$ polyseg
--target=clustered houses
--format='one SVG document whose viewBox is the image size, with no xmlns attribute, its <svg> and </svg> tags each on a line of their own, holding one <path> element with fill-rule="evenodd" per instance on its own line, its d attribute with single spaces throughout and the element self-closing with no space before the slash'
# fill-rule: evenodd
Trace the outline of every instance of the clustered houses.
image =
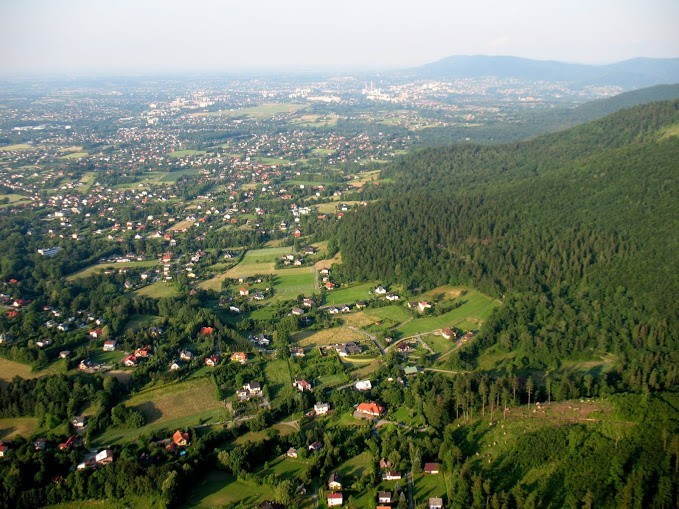
<svg viewBox="0 0 679 509">
<path fill-rule="evenodd" d="M 311 222 L 343 217 L 354 205 L 335 201 L 335 213 L 316 213 L 316 204 L 357 191 L 349 182 L 313 185 L 292 183 L 288 180 L 305 180 L 304 170 L 297 170 L 295 161 L 307 155 L 310 146 L 327 152 L 323 162 L 329 166 L 387 157 L 411 143 L 400 135 L 367 134 L 353 137 L 299 127 L 270 134 L 259 134 L 229 141 L 228 150 L 184 151 L 188 144 L 177 135 L 179 122 L 188 122 L 197 133 L 207 127 L 206 122 L 222 122 L 221 128 L 241 128 L 253 119 L 187 117 L 182 114 L 220 102 L 231 104 L 234 98 L 210 96 L 160 101 L 136 119 L 111 119 L 115 128 L 102 135 L 84 130 L 47 127 L 44 136 L 37 135 L 32 149 L 23 153 L 1 150 L 0 184 L 26 197 L 23 203 L 3 209 L 12 214 L 21 207 L 34 207 L 43 218 L 25 234 L 40 236 L 40 263 L 54 263 L 75 245 L 84 246 L 95 239 L 107 247 L 100 252 L 113 253 L 98 261 L 107 267 L 99 272 L 126 291 L 175 279 L 201 278 L 209 257 L 235 261 L 242 254 L 238 249 L 213 251 L 214 231 L 246 232 L 281 240 L 293 240 L 312 234 Z M 124 367 L 133 368 L 153 354 L 150 345 L 129 351 L 128 337 L 113 338 L 102 320 L 82 311 L 71 317 L 61 310 L 42 308 L 49 318 L 43 326 L 57 336 L 36 339 L 34 346 L 52 355 L 62 347 L 58 337 L 73 334 L 89 335 L 93 359 L 121 358 Z M 200 328 L 198 341 L 215 342 L 215 354 L 205 357 L 206 350 L 187 342 L 198 353 L 173 347 L 170 371 L 199 365 L 201 356 L 205 365 L 214 368 L 220 361 L 216 344 L 223 339 L 211 326 Z M 272 296 L 273 291 L 242 281 L 223 300 L 234 314 Z M 5 284 L 17 286 L 0 297 L 8 319 L 17 319 L 30 303 L 20 297 L 19 282 L 12 280 Z M 283 263 L 298 266 L 311 264 L 316 249 L 309 245 L 284 258 Z M 342 505 L 342 478 L 334 472 L 328 483 L 328 505 Z M 83 153 L 67 163 L 63 160 L 63 146 L 112 147 L 100 153 Z M 383 416 L 387 409 L 372 401 L 358 404 L 355 411 L 368 419 Z M 189 446 L 189 433 L 178 430 L 163 442 L 170 451 Z M 236 395 L 242 401 L 262 395 L 262 384 L 250 380 Z M 313 314 L 321 301 L 305 297 L 290 312 L 295 315 Z M 104 449 L 82 463 L 86 468 L 114 461 L 112 450 Z M 106 368 L 88 357 L 73 360 L 82 372 L 91 373 Z M 330 292 L 337 287 L 328 268 L 319 270 L 320 286 Z M 333 346 L 340 356 L 360 354 L 361 346 L 348 343 Z M 343 100 L 338 96 L 316 92 L 299 96 L 307 101 Z M 251 336 L 250 341 L 257 349 L 266 350 L 272 341 L 262 334 Z M 379 286 L 374 294 L 392 303 L 401 297 Z M 182 194 L 186 182 L 202 188 L 196 199 Z M 292 385 L 301 392 L 313 390 L 310 382 L 298 376 Z M 82 440 L 76 433 L 58 447 L 69 451 Z M 244 364 L 249 360 L 246 352 L 233 352 L 229 361 Z M 329 413 L 330 404 L 317 402 L 312 412 L 319 416 Z M 146 172 L 167 175 L 167 182 L 158 183 L 145 178 Z M 79 433 L 85 429 L 86 419 L 77 417 L 70 423 Z M 348 313 L 350 305 L 325 308 L 329 314 Z M 155 355 L 163 354 L 163 344 L 151 330 L 147 340 L 161 347 Z M 380 492 L 378 503 L 392 503 L 390 492 Z M 356 390 L 371 390 L 370 380 L 356 382 Z M 304 348 L 290 348 L 291 356 L 304 357 Z M 399 472 L 385 471 L 386 479 L 401 479 Z M 319 441 L 308 445 L 311 452 L 323 449 Z M 2 344 L 17 340 L 3 333 L 0 337 Z M 36 451 L 46 447 L 46 441 L 35 440 Z M 7 444 L 0 443 L 0 458 L 8 452 Z M 370 93 L 371 100 L 383 100 L 386 95 Z M 427 309 L 425 301 L 416 303 L 420 313 Z M 62 349 L 59 355 L 66 360 L 72 352 Z M 1 116 L 17 113 L 11 105 Z M 364 309 L 368 303 L 359 300 L 355 308 Z M 143 212 L 145 206 L 154 207 L 153 215 Z M 17 170 L 26 167 L 36 168 L 34 173 Z M 297 451 L 291 447 L 287 456 L 297 457 Z M 97 108 L 90 103 L 80 106 L 84 109 Z M 167 368 L 170 357 L 162 361 L 163 370 Z M 182 172 L 181 182 L 176 183 L 177 171 Z M 85 173 L 86 164 L 97 170 Z M 114 116 L 118 106 L 112 105 L 110 114 Z M 295 240 L 296 246 L 304 245 L 305 240 Z M 101 351 L 119 354 L 101 356 Z M 280 199 L 282 207 L 271 204 Z"/>
</svg>

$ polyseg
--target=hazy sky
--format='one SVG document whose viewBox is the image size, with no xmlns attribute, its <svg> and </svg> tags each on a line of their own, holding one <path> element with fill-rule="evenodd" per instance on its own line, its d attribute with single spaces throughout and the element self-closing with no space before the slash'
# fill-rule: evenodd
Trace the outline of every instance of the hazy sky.
<svg viewBox="0 0 679 509">
<path fill-rule="evenodd" d="M 109 73 L 208 70 L 226 71 L 249 70 L 379 69 L 415 66 L 456 54 L 508 55 L 583 63 L 609 63 L 638 56 L 679 57 L 679 0 L 437 0 L 17 0 L 0 0 L 0 73 L 81 72 Z"/>
</svg>

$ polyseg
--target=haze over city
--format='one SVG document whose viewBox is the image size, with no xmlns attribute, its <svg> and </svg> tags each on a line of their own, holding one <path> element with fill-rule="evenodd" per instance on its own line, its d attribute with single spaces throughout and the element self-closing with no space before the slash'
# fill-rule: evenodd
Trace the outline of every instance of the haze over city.
<svg viewBox="0 0 679 509">
<path fill-rule="evenodd" d="M 309 0 L 200 1 L 155 0 L 110 2 L 75 0 L 57 2 L 4 0 L 0 5 L 0 42 L 5 51 L 0 63 L 0 74 L 180 72 L 184 71 L 311 70 L 334 70 L 389 69 L 420 65 L 454 54 L 513 55 L 535 59 L 602 64 L 638 57 L 674 57 L 679 55 L 679 37 L 676 30 L 679 3 L 673 0 L 540 2 L 525 0 L 510 3 L 494 0 L 469 3 L 426 0 L 417 3 L 381 0 L 369 1 L 320 2 Z"/>
</svg>

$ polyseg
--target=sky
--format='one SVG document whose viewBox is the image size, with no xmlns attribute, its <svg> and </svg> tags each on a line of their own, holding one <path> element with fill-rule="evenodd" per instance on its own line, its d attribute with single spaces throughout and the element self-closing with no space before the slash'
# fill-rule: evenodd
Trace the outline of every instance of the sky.
<svg viewBox="0 0 679 509">
<path fill-rule="evenodd" d="M 228 72 L 247 71 L 381 70 L 417 66 L 453 55 L 510 55 L 536 59 L 595 64 L 610 63 L 636 57 L 679 57 L 679 0 L 466 0 L 245 0 L 0 0 L 0 74 L 81 73 L 136 73 L 206 71 Z"/>
</svg>

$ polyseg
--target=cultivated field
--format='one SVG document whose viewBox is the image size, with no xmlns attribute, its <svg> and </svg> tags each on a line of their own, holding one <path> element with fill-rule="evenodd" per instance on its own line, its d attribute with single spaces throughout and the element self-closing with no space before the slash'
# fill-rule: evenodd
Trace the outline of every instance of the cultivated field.
<svg viewBox="0 0 679 509">
<path fill-rule="evenodd" d="M 176 223 L 169 227 L 168 228 L 169 231 L 173 231 L 178 232 L 184 231 L 190 228 L 197 221 L 193 220 L 184 220 Z"/>
<path fill-rule="evenodd" d="M 135 291 L 136 294 L 153 298 L 169 298 L 178 296 L 179 292 L 175 284 L 168 282 L 159 281 Z"/>
<path fill-rule="evenodd" d="M 202 150 L 194 150 L 187 149 L 183 150 L 178 150 L 173 152 L 169 152 L 167 155 L 172 158 L 180 158 L 185 156 L 196 155 L 202 155 L 206 154 L 206 152 Z"/>
<path fill-rule="evenodd" d="M 215 398 L 215 386 L 209 377 L 191 379 L 183 382 L 153 387 L 139 392 L 125 402 L 126 406 L 134 408 L 142 412 L 147 420 L 147 424 L 140 428 L 128 430 L 118 429 L 110 429 L 96 440 L 98 444 L 109 444 L 133 439 L 140 435 L 162 428 L 174 431 L 174 428 L 181 428 L 220 421 L 227 419 L 226 410 L 223 402 Z"/>
<path fill-rule="evenodd" d="M 351 341 L 361 341 L 366 339 L 364 335 L 347 328 L 341 327 L 336 327 L 317 331 L 310 331 L 297 333 L 293 336 L 293 340 L 300 346 L 321 346 L 339 343 L 345 343 Z"/>
</svg>

